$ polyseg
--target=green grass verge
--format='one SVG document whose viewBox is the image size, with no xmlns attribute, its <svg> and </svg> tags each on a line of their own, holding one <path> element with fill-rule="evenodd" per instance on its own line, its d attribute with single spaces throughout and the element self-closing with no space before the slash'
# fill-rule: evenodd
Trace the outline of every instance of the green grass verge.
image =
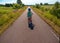
<svg viewBox="0 0 60 43">
<path fill-rule="evenodd" d="M 7 12 L 9 13 L 4 12 L 6 13 L 1 13 L 3 14 L 0 18 L 0 36 L 7 28 L 8 30 L 8 28 L 19 16 L 24 12 L 27 7 L 25 5 L 25 7 L 18 9 L 20 10 L 14 11 L 12 11 L 14 10 L 10 8 L 10 10 L 9 8 Z M 6 9 L 5 7 L 4 11 Z M 0 12 L 1 12 L 1 11 L 0 10 Z"/>
<path fill-rule="evenodd" d="M 41 18 L 53 28 L 53 31 L 54 29 L 56 33 L 60 35 L 60 20 L 56 17 L 48 13 L 43 12 L 40 10 L 36 8 L 31 7 Z"/>
</svg>

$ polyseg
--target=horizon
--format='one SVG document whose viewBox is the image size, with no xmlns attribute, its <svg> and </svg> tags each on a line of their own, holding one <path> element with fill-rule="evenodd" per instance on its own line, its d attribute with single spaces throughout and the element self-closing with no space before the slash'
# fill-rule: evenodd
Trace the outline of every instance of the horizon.
<svg viewBox="0 0 60 43">
<path fill-rule="evenodd" d="M 60 2 L 60 0 L 46 0 L 48 1 L 44 0 L 33 0 L 35 1 L 29 0 L 21 0 L 23 4 L 28 5 L 33 5 L 43 3 L 43 4 L 46 3 L 53 4 L 57 1 Z M 0 0 L 0 4 L 6 4 L 7 3 L 12 4 L 17 2 L 17 0 Z"/>
</svg>

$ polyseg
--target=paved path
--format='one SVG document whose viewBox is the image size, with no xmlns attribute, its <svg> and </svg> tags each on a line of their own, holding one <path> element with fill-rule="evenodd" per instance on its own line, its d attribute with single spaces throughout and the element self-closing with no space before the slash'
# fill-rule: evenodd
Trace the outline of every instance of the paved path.
<svg viewBox="0 0 60 43">
<path fill-rule="evenodd" d="M 28 28 L 28 24 L 27 21 L 28 23 L 27 16 L 27 10 L 13 23 L 0 37 L 0 43 L 59 43 L 58 37 L 56 36 L 52 30 L 52 28 L 45 22 L 33 11 L 32 10 L 33 14 L 33 17 L 32 17 L 34 25 L 35 25 L 34 30 L 30 30 L 32 29 Z"/>
</svg>

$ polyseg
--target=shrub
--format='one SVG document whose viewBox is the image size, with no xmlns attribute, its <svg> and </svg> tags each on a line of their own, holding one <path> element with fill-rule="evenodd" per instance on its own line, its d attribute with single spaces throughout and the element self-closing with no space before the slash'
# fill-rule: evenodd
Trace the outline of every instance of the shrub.
<svg viewBox="0 0 60 43">
<path fill-rule="evenodd" d="M 50 20 L 52 21 L 53 19 L 52 20 L 53 16 L 47 13 L 44 15 L 44 16 Z"/>
<path fill-rule="evenodd" d="M 5 7 L 12 7 L 14 5 L 12 4 L 5 4 Z"/>
<path fill-rule="evenodd" d="M 60 17 L 60 11 L 59 2 L 56 2 L 54 6 L 53 8 L 52 6 L 52 10 L 51 8 L 50 13 L 58 17 L 59 19 Z"/>
<path fill-rule="evenodd" d="M 14 4 L 13 7 L 15 9 L 19 9 L 21 6 L 18 4 Z"/>
<path fill-rule="evenodd" d="M 40 6 L 39 4 L 38 4 L 36 4 L 36 8 L 38 8 L 39 10 Z"/>
<path fill-rule="evenodd" d="M 60 8 L 58 9 L 57 10 L 57 15 L 58 13 L 57 17 L 60 18 Z"/>
<path fill-rule="evenodd" d="M 44 11 L 44 7 L 39 8 L 43 11 Z"/>
<path fill-rule="evenodd" d="M 40 3 L 40 5 L 43 5 L 43 3 Z"/>
<path fill-rule="evenodd" d="M 50 5 L 48 3 L 44 3 L 44 5 Z"/>
<path fill-rule="evenodd" d="M 45 8 L 45 11 L 49 11 L 49 9 L 47 8 Z"/>
</svg>

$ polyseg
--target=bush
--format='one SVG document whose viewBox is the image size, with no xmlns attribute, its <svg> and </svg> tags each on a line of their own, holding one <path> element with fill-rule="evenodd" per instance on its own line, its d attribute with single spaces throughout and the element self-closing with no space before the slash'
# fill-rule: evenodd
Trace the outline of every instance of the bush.
<svg viewBox="0 0 60 43">
<path fill-rule="evenodd" d="M 52 21 L 53 19 L 52 20 L 53 16 L 47 13 L 43 15 L 45 16 L 45 17 Z"/>
<path fill-rule="evenodd" d="M 58 17 L 59 19 L 60 17 L 60 8 L 58 9 L 52 8 L 50 11 L 50 13 Z"/>
<path fill-rule="evenodd" d="M 60 7 L 58 10 L 57 8 L 57 13 L 58 13 L 57 17 L 60 18 Z"/>
<path fill-rule="evenodd" d="M 39 10 L 40 6 L 39 4 L 38 4 L 36 4 L 36 8 L 38 8 Z"/>
<path fill-rule="evenodd" d="M 52 10 L 51 8 L 50 13 L 56 16 L 58 17 L 56 18 L 60 18 L 60 10 L 59 3 L 57 1 L 54 6 L 53 8 L 52 6 Z"/>
<path fill-rule="evenodd" d="M 14 5 L 12 4 L 5 4 L 5 7 L 12 7 Z"/>
<path fill-rule="evenodd" d="M 14 4 L 13 7 L 13 9 L 19 9 L 21 6 L 18 4 Z"/>
<path fill-rule="evenodd" d="M 50 5 L 48 3 L 44 3 L 44 5 Z"/>
<path fill-rule="evenodd" d="M 60 3 L 58 2 L 57 1 L 54 5 L 55 9 L 58 9 L 60 7 Z"/>
<path fill-rule="evenodd" d="M 43 3 L 40 3 L 40 5 L 43 5 Z"/>
<path fill-rule="evenodd" d="M 44 8 L 41 10 L 45 11 L 48 11 L 48 8 Z"/>
<path fill-rule="evenodd" d="M 22 4 L 22 8 L 23 7 L 26 5 Z"/>
<path fill-rule="evenodd" d="M 43 11 L 44 11 L 44 7 L 39 8 Z"/>
</svg>

